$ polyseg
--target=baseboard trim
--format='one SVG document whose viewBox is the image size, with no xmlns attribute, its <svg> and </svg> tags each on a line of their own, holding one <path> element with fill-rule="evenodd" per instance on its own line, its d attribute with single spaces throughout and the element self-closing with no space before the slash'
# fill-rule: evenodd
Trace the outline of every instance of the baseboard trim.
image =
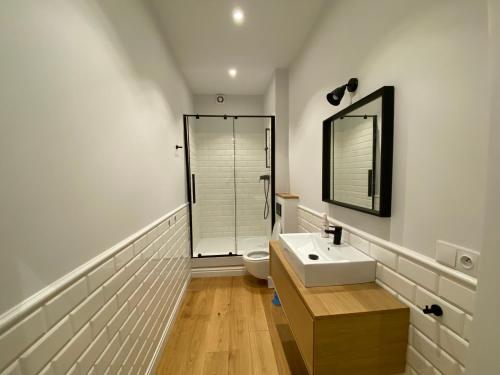
<svg viewBox="0 0 500 375">
<path fill-rule="evenodd" d="M 226 267 L 215 267 L 193 268 L 192 271 L 192 278 L 211 277 L 220 277 L 227 276 L 225 277 L 236 276 L 242 276 L 246 274 L 246 270 L 244 266 L 230 266 Z"/>
<path fill-rule="evenodd" d="M 211 257 L 197 258 L 199 257 L 192 258 L 192 268 L 201 268 L 224 267 L 228 267 L 243 266 L 243 261 L 242 256 L 226 256 L 222 257 Z"/>
<path fill-rule="evenodd" d="M 163 352 L 169 336 L 173 327 L 179 312 L 189 284 L 191 280 L 192 276 L 191 274 L 186 280 L 178 297 L 176 301 L 174 309 L 166 325 L 152 359 L 150 364 L 146 372 L 147 375 L 155 375 L 161 356 Z"/>
</svg>

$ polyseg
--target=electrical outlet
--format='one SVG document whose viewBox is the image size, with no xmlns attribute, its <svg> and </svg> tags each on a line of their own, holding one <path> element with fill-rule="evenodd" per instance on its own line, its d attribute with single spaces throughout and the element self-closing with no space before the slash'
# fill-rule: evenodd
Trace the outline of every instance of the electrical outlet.
<svg viewBox="0 0 500 375">
<path fill-rule="evenodd" d="M 479 253 L 475 251 L 471 250 L 465 248 L 457 247 L 457 256 L 456 269 L 469 275 L 475 277 L 477 277 L 479 265 Z"/>
<path fill-rule="evenodd" d="M 438 240 L 436 244 L 436 260 L 440 263 L 455 269 L 471 276 L 476 277 L 478 272 L 479 253 L 475 251 L 450 243 L 444 241 Z"/>
</svg>

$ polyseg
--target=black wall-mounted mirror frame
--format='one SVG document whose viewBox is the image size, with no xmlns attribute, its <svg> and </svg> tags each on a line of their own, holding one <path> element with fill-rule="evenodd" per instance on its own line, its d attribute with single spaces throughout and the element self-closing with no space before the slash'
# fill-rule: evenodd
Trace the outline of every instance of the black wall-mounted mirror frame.
<svg viewBox="0 0 500 375">
<path fill-rule="evenodd" d="M 323 152 L 322 175 L 322 201 L 381 217 L 391 217 L 392 179 L 393 157 L 394 121 L 394 86 L 384 86 L 349 106 L 323 121 Z M 343 202 L 337 201 L 330 197 L 331 185 L 330 187 L 332 168 L 331 141 L 332 128 L 334 121 L 343 117 L 371 102 L 382 97 L 382 110 L 381 145 L 380 170 L 380 204 L 378 210 L 370 209 Z"/>
</svg>

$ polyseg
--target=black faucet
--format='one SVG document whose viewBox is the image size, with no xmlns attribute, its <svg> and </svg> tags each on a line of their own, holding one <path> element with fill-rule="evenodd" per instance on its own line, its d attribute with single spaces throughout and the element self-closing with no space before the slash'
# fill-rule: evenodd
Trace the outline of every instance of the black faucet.
<svg viewBox="0 0 500 375">
<path fill-rule="evenodd" d="M 340 245 L 341 243 L 342 233 L 342 229 L 344 229 L 340 226 L 331 226 L 329 227 L 334 228 L 333 230 L 327 229 L 326 228 L 325 233 L 332 234 L 334 235 L 333 244 L 336 245 Z"/>
</svg>

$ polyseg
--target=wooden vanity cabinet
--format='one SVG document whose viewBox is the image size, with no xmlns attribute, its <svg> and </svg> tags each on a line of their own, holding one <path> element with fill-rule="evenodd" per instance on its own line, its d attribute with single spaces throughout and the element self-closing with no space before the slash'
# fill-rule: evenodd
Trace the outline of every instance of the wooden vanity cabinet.
<svg viewBox="0 0 500 375">
<path fill-rule="evenodd" d="M 270 268 L 272 278 L 290 327 L 307 369 L 310 375 L 380 375 L 399 374 L 404 372 L 409 328 L 409 308 L 375 283 L 337 286 L 305 288 L 288 262 L 278 241 L 270 241 Z"/>
</svg>

